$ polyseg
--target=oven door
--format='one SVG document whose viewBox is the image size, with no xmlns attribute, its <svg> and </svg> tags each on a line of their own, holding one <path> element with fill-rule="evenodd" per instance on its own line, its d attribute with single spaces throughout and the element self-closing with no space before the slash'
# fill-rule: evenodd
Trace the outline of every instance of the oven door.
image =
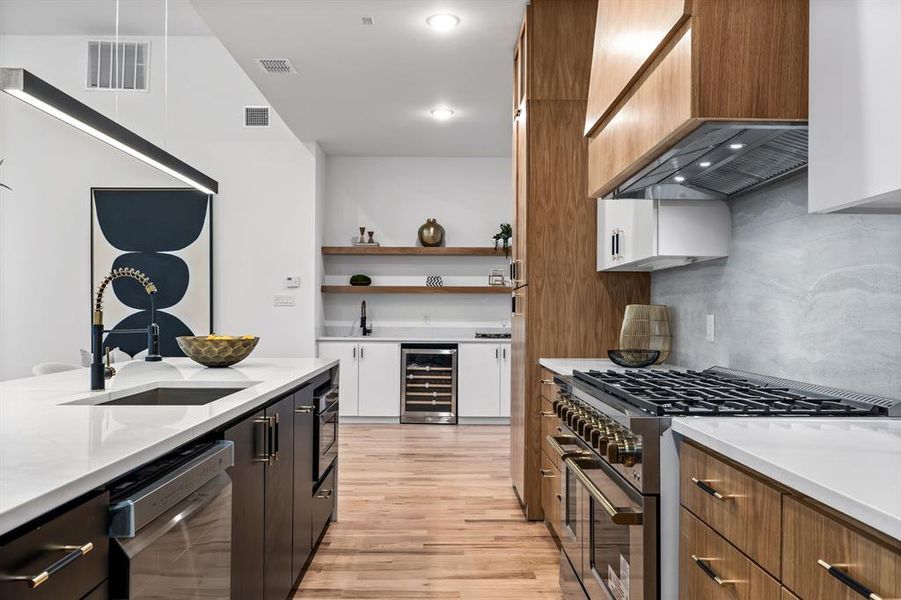
<svg viewBox="0 0 901 600">
<path fill-rule="evenodd" d="M 622 480 L 618 474 L 602 461 L 575 458 L 566 460 L 567 467 L 587 496 L 585 522 L 586 533 L 583 537 L 581 581 L 590 598 L 624 600 L 657 600 L 656 520 L 656 496 L 643 496 Z"/>
<path fill-rule="evenodd" d="M 319 409 L 316 425 L 316 438 L 318 446 L 318 459 L 315 465 L 314 479 L 318 481 L 323 477 L 337 457 L 338 451 L 339 407 L 337 386 L 334 386 L 320 398 L 316 398 L 315 402 Z"/>
</svg>

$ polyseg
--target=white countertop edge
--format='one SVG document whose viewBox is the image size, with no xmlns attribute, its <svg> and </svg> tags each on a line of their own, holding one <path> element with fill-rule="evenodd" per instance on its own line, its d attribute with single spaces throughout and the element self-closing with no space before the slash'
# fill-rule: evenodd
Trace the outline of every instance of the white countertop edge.
<svg viewBox="0 0 901 600">
<path fill-rule="evenodd" d="M 452 336 L 442 337 L 389 336 L 381 337 L 375 336 L 324 336 L 317 337 L 317 341 L 346 341 L 369 342 L 390 342 L 413 343 L 488 343 L 511 344 L 511 338 L 490 338 L 456 337 Z"/>
<path fill-rule="evenodd" d="M 671 423 L 671 429 L 675 432 L 727 457 L 744 466 L 786 486 L 896 539 L 901 540 L 901 518 L 897 515 L 892 515 L 857 498 L 838 492 L 824 484 L 811 480 L 802 473 L 782 466 L 756 454 L 698 429 L 693 426 L 692 420 L 705 417 L 675 417 Z"/>
<path fill-rule="evenodd" d="M 201 424 L 162 439 L 156 443 L 142 448 L 114 462 L 98 468 L 83 476 L 75 478 L 62 485 L 35 496 L 26 503 L 13 507 L 0 515 L 0 536 L 48 513 L 67 503 L 103 486 L 134 469 L 160 457 L 184 444 L 200 437 L 244 415 L 252 413 L 273 399 L 303 384 L 339 364 L 339 360 L 332 360 L 309 372 L 261 394 L 253 399 L 210 418 Z"/>
</svg>

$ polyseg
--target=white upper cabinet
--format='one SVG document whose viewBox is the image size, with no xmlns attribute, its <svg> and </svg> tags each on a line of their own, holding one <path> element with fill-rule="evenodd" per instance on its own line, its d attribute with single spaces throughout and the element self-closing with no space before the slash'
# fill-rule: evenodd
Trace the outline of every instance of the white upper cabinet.
<svg viewBox="0 0 901 600">
<path fill-rule="evenodd" d="M 901 213 L 901 32 L 901 2 L 894 0 L 831 0 L 810 2 L 809 159 L 809 211 L 823 213 L 836 211 Z"/>
<path fill-rule="evenodd" d="M 691 201 L 682 200 L 600 199 L 598 203 L 597 218 L 598 224 L 597 267 L 598 271 L 651 271 L 686 265 L 698 261 L 720 258 L 728 255 L 731 227 L 729 210 L 725 202 L 716 200 Z"/>
</svg>

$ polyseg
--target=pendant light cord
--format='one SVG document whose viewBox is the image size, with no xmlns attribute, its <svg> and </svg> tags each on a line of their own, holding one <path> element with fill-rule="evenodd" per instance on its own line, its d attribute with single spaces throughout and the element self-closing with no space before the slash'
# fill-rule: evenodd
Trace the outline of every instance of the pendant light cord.
<svg viewBox="0 0 901 600">
<path fill-rule="evenodd" d="M 164 16 L 165 20 L 164 27 L 164 103 L 163 148 L 168 150 L 168 52 L 169 30 L 169 0 L 165 0 L 164 9 Z"/>
<path fill-rule="evenodd" d="M 119 49 L 119 39 L 120 5 L 119 0 L 116 0 L 115 31 L 115 44 L 114 55 L 115 73 L 113 81 L 115 88 L 115 118 L 116 122 L 119 122 L 119 96 L 120 80 Z"/>
</svg>

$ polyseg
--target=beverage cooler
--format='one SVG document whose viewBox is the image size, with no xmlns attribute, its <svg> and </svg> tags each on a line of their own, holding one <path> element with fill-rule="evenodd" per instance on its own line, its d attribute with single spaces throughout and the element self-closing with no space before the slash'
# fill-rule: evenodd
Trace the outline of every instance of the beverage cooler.
<svg viewBox="0 0 901 600">
<path fill-rule="evenodd" d="M 411 344 L 401 345 L 401 423 L 412 423 L 457 424 L 457 367 L 458 349 L 456 344 Z"/>
</svg>

